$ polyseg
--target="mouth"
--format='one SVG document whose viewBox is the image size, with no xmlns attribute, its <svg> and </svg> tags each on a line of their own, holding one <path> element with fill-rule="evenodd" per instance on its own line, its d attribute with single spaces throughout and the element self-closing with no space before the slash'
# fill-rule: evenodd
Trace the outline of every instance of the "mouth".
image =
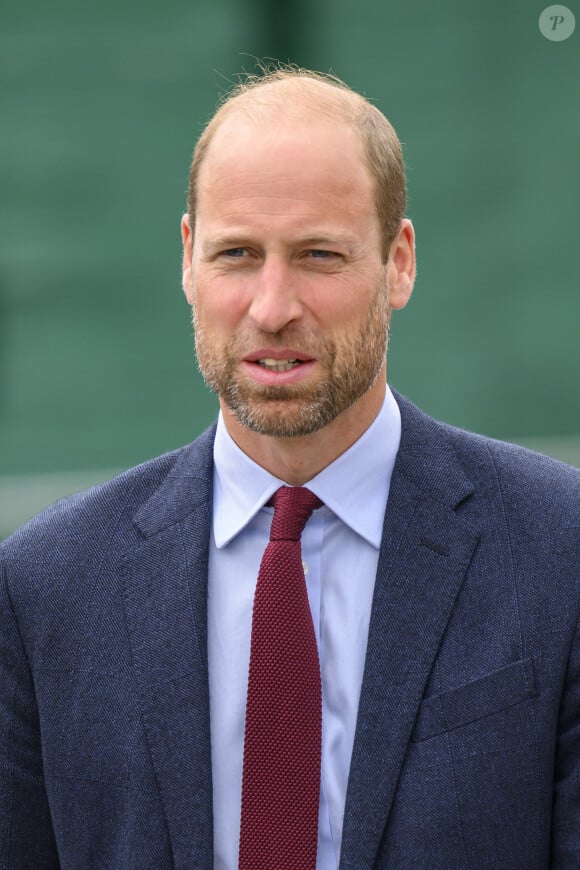
<svg viewBox="0 0 580 870">
<path fill-rule="evenodd" d="M 288 348 L 280 349 L 264 348 L 247 355 L 243 360 L 243 367 L 248 375 L 261 384 L 271 384 L 294 383 L 302 380 L 315 364 L 315 360 L 302 352 Z"/>
<path fill-rule="evenodd" d="M 259 359 L 254 361 L 256 364 L 270 371 L 284 372 L 292 370 L 294 368 L 303 364 L 305 360 L 294 359 L 278 360 L 271 358 L 265 358 L 263 359 Z"/>
</svg>

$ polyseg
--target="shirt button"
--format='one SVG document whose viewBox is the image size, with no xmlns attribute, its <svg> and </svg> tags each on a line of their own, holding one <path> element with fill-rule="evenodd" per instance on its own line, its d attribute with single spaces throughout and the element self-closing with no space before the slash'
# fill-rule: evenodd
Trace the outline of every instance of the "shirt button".
<svg viewBox="0 0 580 870">
<path fill-rule="evenodd" d="M 307 562 L 304 560 L 302 560 L 302 565 L 305 576 L 307 574 L 309 569 L 308 566 Z"/>
</svg>

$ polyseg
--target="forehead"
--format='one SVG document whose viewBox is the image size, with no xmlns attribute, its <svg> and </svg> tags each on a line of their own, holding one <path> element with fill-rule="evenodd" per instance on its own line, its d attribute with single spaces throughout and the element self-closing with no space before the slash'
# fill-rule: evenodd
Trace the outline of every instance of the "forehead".
<svg viewBox="0 0 580 870">
<path fill-rule="evenodd" d="M 320 118 L 310 114 L 300 117 L 287 117 L 279 111 L 269 116 L 249 118 L 238 112 L 226 117 L 215 132 L 199 174 L 196 221 L 219 215 L 233 217 L 251 212 L 283 216 L 316 214 L 321 211 L 335 211 L 339 214 L 352 217 L 376 214 L 374 184 L 365 159 L 361 138 L 353 127 L 344 121 Z"/>
</svg>

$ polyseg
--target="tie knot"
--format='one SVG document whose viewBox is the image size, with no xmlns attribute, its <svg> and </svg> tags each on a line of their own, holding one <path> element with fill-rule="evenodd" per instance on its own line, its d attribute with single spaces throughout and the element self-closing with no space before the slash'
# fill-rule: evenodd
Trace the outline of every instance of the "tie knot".
<svg viewBox="0 0 580 870">
<path fill-rule="evenodd" d="M 278 489 L 271 501 L 275 509 L 270 532 L 270 540 L 299 541 L 303 530 L 308 519 L 314 510 L 322 506 L 323 502 L 307 488 L 283 486 Z"/>
</svg>

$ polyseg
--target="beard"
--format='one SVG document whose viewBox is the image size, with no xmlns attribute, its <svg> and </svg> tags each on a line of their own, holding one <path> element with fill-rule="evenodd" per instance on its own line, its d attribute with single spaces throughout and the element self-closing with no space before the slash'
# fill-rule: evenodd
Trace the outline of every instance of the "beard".
<svg viewBox="0 0 580 870">
<path fill-rule="evenodd" d="M 386 356 L 389 333 L 390 314 L 386 287 L 381 287 L 374 296 L 366 318 L 358 331 L 346 327 L 340 341 L 323 340 L 313 331 L 291 326 L 274 335 L 261 332 L 237 336 L 229 340 L 223 349 L 218 349 L 207 329 L 200 321 L 194 305 L 193 318 L 196 351 L 199 369 L 207 385 L 219 396 L 241 425 L 257 433 L 282 438 L 305 436 L 324 428 L 351 406 L 376 382 Z M 315 359 L 327 374 L 313 384 L 306 383 L 279 386 L 261 385 L 236 372 L 240 360 L 257 347 L 290 347 Z"/>
</svg>

